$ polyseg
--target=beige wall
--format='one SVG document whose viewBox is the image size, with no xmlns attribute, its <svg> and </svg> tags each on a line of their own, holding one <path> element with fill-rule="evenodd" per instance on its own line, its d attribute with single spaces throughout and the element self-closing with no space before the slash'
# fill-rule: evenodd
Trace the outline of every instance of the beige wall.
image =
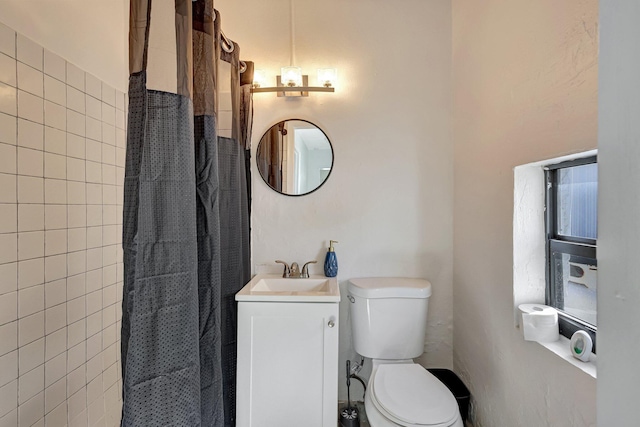
<svg viewBox="0 0 640 427">
<path fill-rule="evenodd" d="M 339 263 L 338 278 L 343 288 L 348 278 L 368 276 L 410 276 L 428 278 L 433 285 L 426 350 L 423 363 L 430 366 L 451 367 L 452 175 L 453 148 L 450 137 L 450 2 L 440 0 L 409 0 L 398 3 L 377 0 L 373 1 L 295 1 L 296 63 L 310 74 L 311 83 L 315 82 L 317 67 L 338 67 L 338 82 L 335 94 L 313 94 L 303 99 L 282 99 L 273 94 L 255 94 L 253 145 L 254 152 L 263 133 L 276 122 L 285 118 L 298 118 L 312 121 L 322 128 L 330 138 L 335 152 L 335 166 L 327 182 L 320 190 L 303 197 L 288 197 L 275 193 L 264 184 L 253 161 L 252 243 L 254 271 L 269 269 L 276 259 L 301 262 L 313 259 L 320 261 L 311 271 L 320 274 L 329 239 L 339 240 L 336 250 Z M 225 34 L 241 44 L 241 58 L 255 60 L 257 69 L 267 69 L 274 83 L 281 66 L 289 64 L 289 0 L 216 0 Z M 341 305 L 340 377 L 341 397 L 346 398 L 343 369 L 345 359 L 355 357 L 351 342 L 346 297 Z M 360 386 L 354 383 L 352 396 L 361 397 Z"/>
<path fill-rule="evenodd" d="M 0 21 L 86 71 L 118 90 L 126 91 L 128 83 L 128 16 L 129 0 L 1 0 L 0 5 Z"/>
<path fill-rule="evenodd" d="M 514 166 L 595 148 L 597 144 L 597 92 L 598 4 L 595 0 L 573 2 L 508 0 L 453 0 L 453 136 L 455 147 L 454 250 L 454 367 L 470 387 L 473 398 L 476 427 L 529 426 L 591 426 L 596 424 L 596 380 L 537 344 L 523 341 L 513 322 L 513 252 Z"/>
</svg>

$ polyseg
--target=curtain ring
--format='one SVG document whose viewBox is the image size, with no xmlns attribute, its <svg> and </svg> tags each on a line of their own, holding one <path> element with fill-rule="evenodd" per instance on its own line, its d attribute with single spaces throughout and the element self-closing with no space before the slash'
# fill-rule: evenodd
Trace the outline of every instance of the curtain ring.
<svg viewBox="0 0 640 427">
<path fill-rule="evenodd" d="M 240 68 L 239 72 L 242 73 L 243 73 L 247 70 L 247 66 L 245 62 L 246 61 L 240 61 Z"/>
<path fill-rule="evenodd" d="M 222 41 L 221 46 L 224 51 L 228 53 L 232 53 L 234 51 L 235 47 L 234 43 L 226 37 L 224 33 L 222 31 L 220 32 L 222 39 Z"/>
</svg>

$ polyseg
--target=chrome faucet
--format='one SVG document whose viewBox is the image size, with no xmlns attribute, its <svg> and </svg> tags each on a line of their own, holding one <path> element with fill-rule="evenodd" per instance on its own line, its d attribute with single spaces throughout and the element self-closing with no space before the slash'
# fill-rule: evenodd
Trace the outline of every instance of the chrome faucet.
<svg viewBox="0 0 640 427">
<path fill-rule="evenodd" d="M 293 262 L 290 267 L 285 261 L 279 260 L 274 261 L 284 265 L 284 269 L 282 277 L 285 278 L 309 278 L 308 267 L 309 264 L 318 263 L 315 260 L 305 263 L 301 272 L 299 266 L 297 262 Z"/>
</svg>

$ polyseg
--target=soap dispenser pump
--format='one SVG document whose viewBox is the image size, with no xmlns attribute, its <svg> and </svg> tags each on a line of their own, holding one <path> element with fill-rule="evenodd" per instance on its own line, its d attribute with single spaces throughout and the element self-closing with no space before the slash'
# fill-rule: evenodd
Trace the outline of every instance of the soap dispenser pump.
<svg viewBox="0 0 640 427">
<path fill-rule="evenodd" d="M 324 264 L 324 272 L 326 277 L 336 277 L 338 270 L 338 264 L 336 254 L 333 247 L 334 243 L 339 243 L 336 241 L 330 239 L 330 245 L 327 252 Z"/>
</svg>

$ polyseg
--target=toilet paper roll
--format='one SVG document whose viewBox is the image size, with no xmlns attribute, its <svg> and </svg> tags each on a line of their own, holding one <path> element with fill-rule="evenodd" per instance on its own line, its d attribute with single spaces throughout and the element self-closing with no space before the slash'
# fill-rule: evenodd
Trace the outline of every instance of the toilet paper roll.
<svg viewBox="0 0 640 427">
<path fill-rule="evenodd" d="M 559 338 L 558 313 L 556 309 L 542 304 L 522 304 L 518 306 L 522 316 L 522 324 L 524 339 L 528 341 L 547 342 L 557 341 Z"/>
</svg>

